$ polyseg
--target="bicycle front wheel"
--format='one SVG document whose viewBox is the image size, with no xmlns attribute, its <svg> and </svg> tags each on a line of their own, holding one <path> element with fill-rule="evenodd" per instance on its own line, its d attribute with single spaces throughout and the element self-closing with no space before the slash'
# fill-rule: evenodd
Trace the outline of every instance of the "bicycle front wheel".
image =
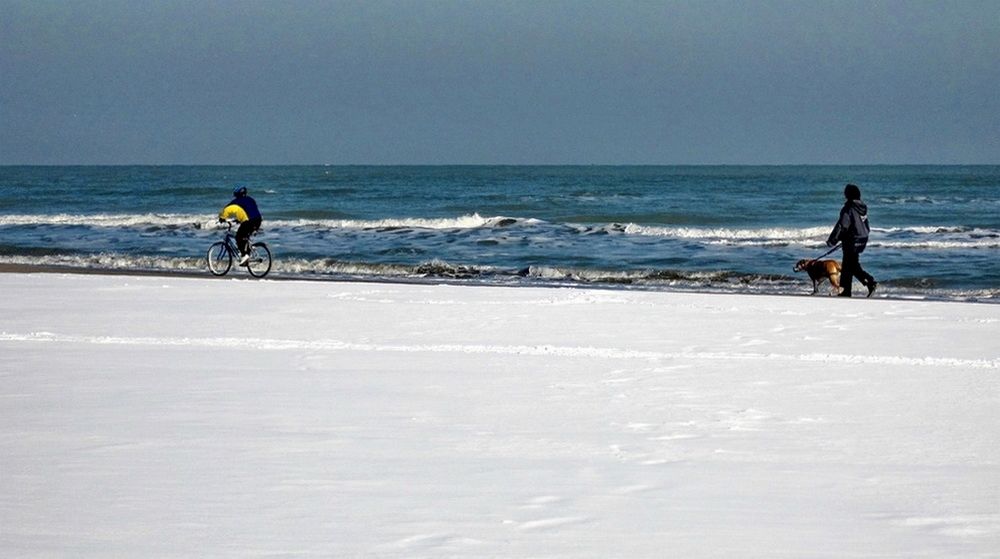
<svg viewBox="0 0 1000 559">
<path fill-rule="evenodd" d="M 219 241 L 212 244 L 207 252 L 207 261 L 208 267 L 211 273 L 216 276 L 223 276 L 229 271 L 233 263 L 233 256 L 224 242 Z"/>
<path fill-rule="evenodd" d="M 271 254 L 266 244 L 262 242 L 256 242 L 251 245 L 250 256 L 247 266 L 248 271 L 253 277 L 262 278 L 267 275 L 271 268 L 272 262 Z"/>
</svg>

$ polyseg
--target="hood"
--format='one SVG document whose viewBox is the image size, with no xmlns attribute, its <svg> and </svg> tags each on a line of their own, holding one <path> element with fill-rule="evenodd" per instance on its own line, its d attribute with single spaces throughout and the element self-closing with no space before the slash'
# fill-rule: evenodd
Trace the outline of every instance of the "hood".
<svg viewBox="0 0 1000 559">
<path fill-rule="evenodd" d="M 848 200 L 845 205 L 846 207 L 855 209 L 861 216 L 866 216 L 868 212 L 868 209 L 866 204 L 860 200 Z"/>
</svg>

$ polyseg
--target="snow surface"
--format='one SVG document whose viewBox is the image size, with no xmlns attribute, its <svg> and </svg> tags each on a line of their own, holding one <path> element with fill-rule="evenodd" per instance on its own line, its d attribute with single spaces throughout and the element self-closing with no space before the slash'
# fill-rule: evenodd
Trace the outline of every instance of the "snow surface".
<svg viewBox="0 0 1000 559">
<path fill-rule="evenodd" d="M 999 557 L 1000 544 L 1000 306 L 980 304 L 569 289 L 205 279 L 0 273 L 0 553 L 5 557 L 298 557 Z"/>
</svg>

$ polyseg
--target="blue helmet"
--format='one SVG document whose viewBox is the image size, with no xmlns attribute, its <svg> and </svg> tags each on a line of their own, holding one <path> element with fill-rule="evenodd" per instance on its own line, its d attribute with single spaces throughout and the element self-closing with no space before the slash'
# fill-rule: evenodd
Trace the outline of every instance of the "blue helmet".
<svg viewBox="0 0 1000 559">
<path fill-rule="evenodd" d="M 241 185 L 237 185 L 233 191 L 233 196 L 238 198 L 246 196 L 248 192 L 246 186 Z"/>
</svg>

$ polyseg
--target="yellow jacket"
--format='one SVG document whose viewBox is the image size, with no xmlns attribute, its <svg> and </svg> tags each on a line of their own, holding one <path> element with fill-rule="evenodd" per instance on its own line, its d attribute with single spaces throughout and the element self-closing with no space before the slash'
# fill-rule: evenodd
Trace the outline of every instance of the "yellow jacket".
<svg viewBox="0 0 1000 559">
<path fill-rule="evenodd" d="M 261 215 L 253 198 L 247 196 L 243 196 L 232 200 L 229 204 L 222 209 L 219 215 L 219 219 L 234 219 L 239 222 L 242 223 L 251 219 L 260 219 Z"/>
<path fill-rule="evenodd" d="M 234 219 L 241 223 L 248 220 L 249 217 L 245 209 L 235 204 L 230 204 L 223 208 L 219 214 L 219 218 L 224 220 L 227 219 Z"/>
</svg>

